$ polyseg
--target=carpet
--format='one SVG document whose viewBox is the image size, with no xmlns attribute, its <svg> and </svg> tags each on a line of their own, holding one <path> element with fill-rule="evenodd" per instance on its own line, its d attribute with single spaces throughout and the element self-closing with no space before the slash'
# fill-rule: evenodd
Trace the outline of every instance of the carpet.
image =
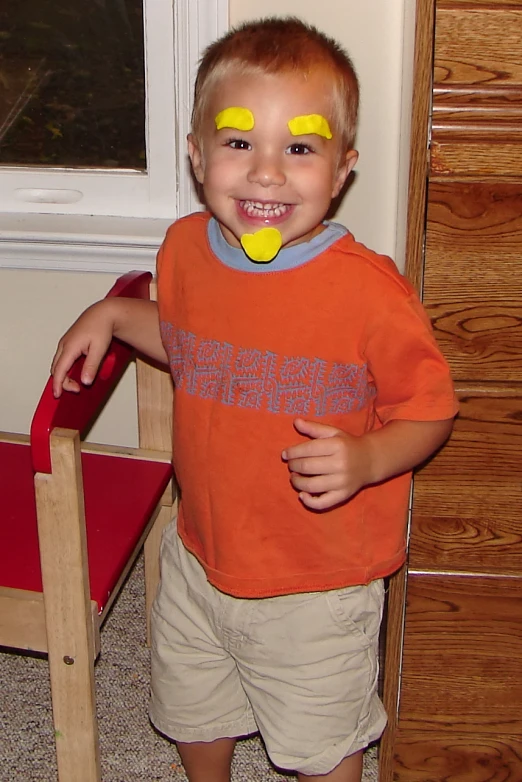
<svg viewBox="0 0 522 782">
<path fill-rule="evenodd" d="M 149 652 L 145 642 L 143 562 L 140 556 L 102 629 L 102 651 L 96 667 L 96 682 L 103 782 L 187 782 L 175 747 L 151 727 L 147 714 L 149 683 Z M 47 662 L 45 658 L 31 657 L 3 652 L 0 656 L 0 782 L 52 782 L 57 779 Z M 238 742 L 233 763 L 232 782 L 283 782 L 296 778 L 278 772 L 271 767 L 259 737 L 252 737 Z M 376 748 L 371 748 L 365 755 L 364 782 L 378 782 Z"/>
</svg>

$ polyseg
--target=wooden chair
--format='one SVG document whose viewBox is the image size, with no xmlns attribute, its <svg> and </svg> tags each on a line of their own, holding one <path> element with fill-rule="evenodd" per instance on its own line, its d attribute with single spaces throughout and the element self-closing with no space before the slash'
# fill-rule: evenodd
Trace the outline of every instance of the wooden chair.
<svg viewBox="0 0 522 782">
<path fill-rule="evenodd" d="M 141 444 L 138 449 L 80 444 L 80 435 L 92 423 L 135 353 L 127 346 L 114 339 L 93 385 L 77 394 L 65 393 L 56 401 L 48 380 L 33 419 L 30 437 L 0 434 L 0 646 L 48 653 L 59 782 L 101 782 L 95 698 L 94 663 L 100 649 L 100 627 L 140 549 L 145 545 L 147 617 L 159 574 L 159 543 L 162 530 L 173 515 L 173 501 L 170 434 L 172 405 L 169 374 L 143 361 L 137 361 L 138 417 Z M 108 295 L 149 298 L 150 273 L 132 272 L 119 279 Z M 77 361 L 70 374 L 78 380 L 83 359 Z"/>
</svg>

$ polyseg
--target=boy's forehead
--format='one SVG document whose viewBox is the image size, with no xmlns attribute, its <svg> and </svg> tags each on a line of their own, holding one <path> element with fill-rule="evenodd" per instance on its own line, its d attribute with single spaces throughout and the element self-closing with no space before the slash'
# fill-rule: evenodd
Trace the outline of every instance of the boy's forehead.
<svg viewBox="0 0 522 782">
<path fill-rule="evenodd" d="M 302 74 L 282 73 L 263 73 L 259 74 L 228 74 L 222 77 L 214 86 L 210 102 L 215 109 L 215 113 L 231 106 L 240 106 L 252 110 L 259 101 L 267 100 L 271 102 L 279 100 L 289 107 L 296 104 L 308 104 L 311 113 L 313 107 L 319 108 L 318 113 L 325 113 L 333 95 L 333 91 L 323 79 L 313 74 L 306 76 Z M 292 114 L 296 116 L 305 112 L 299 111 Z"/>
<path fill-rule="evenodd" d="M 290 74 L 275 74 L 241 75 L 230 74 L 224 77 L 216 84 L 209 102 L 207 118 L 210 123 L 238 129 L 247 129 L 243 125 L 247 116 L 259 121 L 269 115 L 287 124 L 292 123 L 291 132 L 296 133 L 303 124 L 303 117 L 320 117 L 324 122 L 315 121 L 316 128 L 323 127 L 332 119 L 332 95 L 321 79 Z"/>
</svg>

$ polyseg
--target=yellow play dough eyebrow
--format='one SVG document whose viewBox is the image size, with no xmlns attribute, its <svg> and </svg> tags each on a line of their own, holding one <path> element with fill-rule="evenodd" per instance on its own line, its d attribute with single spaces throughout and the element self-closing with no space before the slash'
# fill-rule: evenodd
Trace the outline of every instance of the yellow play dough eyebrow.
<svg viewBox="0 0 522 782">
<path fill-rule="evenodd" d="M 315 134 L 331 140 L 332 136 L 329 124 L 324 116 L 317 114 L 297 116 L 288 122 L 288 126 L 292 135 L 297 136 L 302 135 Z"/>
<path fill-rule="evenodd" d="M 252 113 L 249 109 L 241 107 L 228 107 L 217 114 L 215 118 L 215 122 L 217 130 L 224 128 L 229 128 L 241 131 L 248 131 L 253 129 L 254 125 L 254 118 Z"/>
</svg>

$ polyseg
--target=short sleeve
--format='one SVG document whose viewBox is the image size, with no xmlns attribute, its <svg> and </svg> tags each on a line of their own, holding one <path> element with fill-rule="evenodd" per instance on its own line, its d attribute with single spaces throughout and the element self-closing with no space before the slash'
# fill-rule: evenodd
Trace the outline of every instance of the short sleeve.
<svg viewBox="0 0 522 782">
<path fill-rule="evenodd" d="M 156 275 L 158 279 L 160 278 L 163 268 L 166 252 L 166 247 L 167 243 L 171 241 L 171 237 L 173 230 L 173 225 L 169 226 L 169 227 L 161 245 L 160 246 L 156 256 Z"/>
<path fill-rule="evenodd" d="M 401 293 L 400 297 L 392 297 L 383 309 L 369 331 L 365 349 L 370 378 L 374 382 L 376 395 L 374 403 L 377 416 L 383 424 L 394 419 L 428 421 L 452 418 L 459 410 L 448 365 L 435 340 L 427 314 L 415 293 Z"/>
</svg>

